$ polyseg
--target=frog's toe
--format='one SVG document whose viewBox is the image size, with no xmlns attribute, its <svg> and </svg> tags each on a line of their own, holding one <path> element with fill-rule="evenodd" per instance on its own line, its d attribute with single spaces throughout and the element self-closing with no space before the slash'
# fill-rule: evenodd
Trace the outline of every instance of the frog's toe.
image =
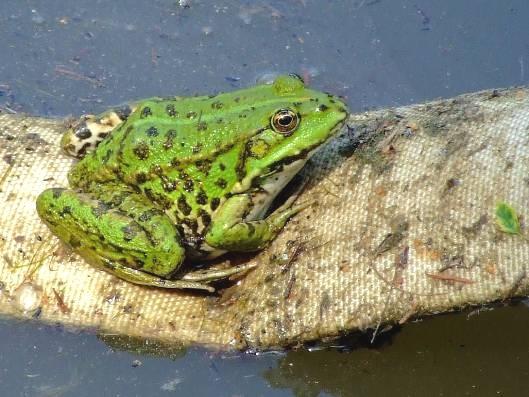
<svg viewBox="0 0 529 397">
<path fill-rule="evenodd" d="M 248 263 L 234 266 L 224 269 L 209 269 L 186 273 L 186 274 L 182 276 L 182 281 L 189 282 L 205 282 L 219 280 L 224 279 L 233 275 L 238 275 L 246 272 L 258 266 L 254 263 Z"/>
<path fill-rule="evenodd" d="M 93 124 L 92 120 L 96 117 L 92 115 L 84 115 L 66 131 L 61 140 L 61 146 L 68 155 L 79 158 L 84 157 L 89 150 L 93 150 L 96 146 L 94 138 L 95 135 L 88 123 Z"/>
<path fill-rule="evenodd" d="M 123 122 L 126 117 L 126 113 L 114 111 L 109 111 L 99 116 L 89 115 L 84 115 L 75 123 L 68 130 L 64 135 L 61 141 L 61 145 L 64 151 L 69 155 L 79 158 L 85 157 L 86 153 L 95 149 L 99 143 L 109 135 L 111 131 Z"/>
<path fill-rule="evenodd" d="M 191 289 L 204 290 L 210 292 L 214 292 L 215 288 L 203 283 L 197 281 L 187 280 L 169 280 L 128 267 L 105 259 L 102 263 L 102 267 L 112 274 L 124 280 L 135 284 L 153 287 L 172 289 Z"/>
</svg>

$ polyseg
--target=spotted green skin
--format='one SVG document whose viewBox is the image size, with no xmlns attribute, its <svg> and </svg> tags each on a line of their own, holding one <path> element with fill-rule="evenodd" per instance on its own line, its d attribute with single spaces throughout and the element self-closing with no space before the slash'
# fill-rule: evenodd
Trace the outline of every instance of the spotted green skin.
<svg viewBox="0 0 529 397">
<path fill-rule="evenodd" d="M 276 236 L 288 219 L 303 207 L 286 205 L 264 217 L 271 201 L 280 189 L 307 160 L 312 152 L 331 137 L 341 127 L 347 115 L 346 105 L 337 97 L 306 88 L 299 78 L 292 76 L 280 76 L 272 83 L 212 96 L 164 99 L 155 98 L 135 103 L 135 110 L 120 124 L 91 152 L 74 166 L 68 175 L 70 189 L 55 188 L 44 191 L 37 199 L 37 211 L 55 235 L 68 244 L 89 262 L 131 282 L 158 287 L 212 289 L 207 283 L 235 272 L 203 272 L 196 276 L 181 274 L 180 269 L 185 258 L 211 259 L 227 251 L 255 251 L 263 248 Z M 290 109 L 300 116 L 300 124 L 291 134 L 281 134 L 271 127 L 271 117 L 280 109 Z"/>
</svg>

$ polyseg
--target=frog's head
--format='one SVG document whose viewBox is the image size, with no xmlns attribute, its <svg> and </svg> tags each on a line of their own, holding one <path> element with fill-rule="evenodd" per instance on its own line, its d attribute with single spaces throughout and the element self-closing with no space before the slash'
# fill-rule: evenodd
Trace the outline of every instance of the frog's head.
<svg viewBox="0 0 529 397">
<path fill-rule="evenodd" d="M 241 187 L 249 184 L 262 187 L 267 186 L 277 191 L 297 172 L 316 150 L 339 130 L 345 122 L 348 112 L 345 103 L 337 97 L 326 93 L 306 88 L 300 77 L 293 75 L 277 77 L 271 85 L 258 86 L 254 88 L 255 96 L 260 95 L 260 99 L 256 98 L 255 118 L 262 127 L 247 141 L 244 155 L 246 176 Z"/>
</svg>

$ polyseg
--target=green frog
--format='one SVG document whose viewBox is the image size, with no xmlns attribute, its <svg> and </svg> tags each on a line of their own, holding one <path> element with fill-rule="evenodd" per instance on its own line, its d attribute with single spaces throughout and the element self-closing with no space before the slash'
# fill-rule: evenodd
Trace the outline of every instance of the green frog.
<svg viewBox="0 0 529 397">
<path fill-rule="evenodd" d="M 341 128 L 347 116 L 347 106 L 337 97 L 307 88 L 297 75 L 278 76 L 273 83 L 210 96 L 158 98 L 147 99 L 94 116 L 84 116 L 65 133 L 61 144 L 68 154 L 81 158 L 68 173 L 69 188 L 52 188 L 41 193 L 37 199 L 37 213 L 56 236 L 70 246 L 88 262 L 123 279 L 137 284 L 167 288 L 190 288 L 214 291 L 211 282 L 248 270 L 249 264 L 230 268 L 181 272 L 184 259 L 207 260 L 228 252 L 246 252 L 260 250 L 276 237 L 289 219 L 309 204 L 294 205 L 294 196 L 269 214 L 269 206 L 277 195 L 317 149 Z"/>
</svg>

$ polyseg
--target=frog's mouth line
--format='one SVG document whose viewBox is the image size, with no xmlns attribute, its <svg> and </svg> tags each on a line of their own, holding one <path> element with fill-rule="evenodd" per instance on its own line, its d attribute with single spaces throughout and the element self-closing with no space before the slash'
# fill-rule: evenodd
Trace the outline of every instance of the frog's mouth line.
<svg viewBox="0 0 529 397">
<path fill-rule="evenodd" d="M 290 164 L 300 160 L 305 160 L 305 162 L 309 160 L 315 152 L 327 142 L 333 138 L 343 127 L 347 120 L 349 114 L 345 113 L 344 118 L 338 121 L 331 129 L 331 131 L 323 141 L 316 142 L 316 143 L 304 149 L 297 154 L 292 156 L 286 157 L 270 165 L 271 172 L 267 175 L 270 175 L 281 171 L 283 167 Z"/>
</svg>

